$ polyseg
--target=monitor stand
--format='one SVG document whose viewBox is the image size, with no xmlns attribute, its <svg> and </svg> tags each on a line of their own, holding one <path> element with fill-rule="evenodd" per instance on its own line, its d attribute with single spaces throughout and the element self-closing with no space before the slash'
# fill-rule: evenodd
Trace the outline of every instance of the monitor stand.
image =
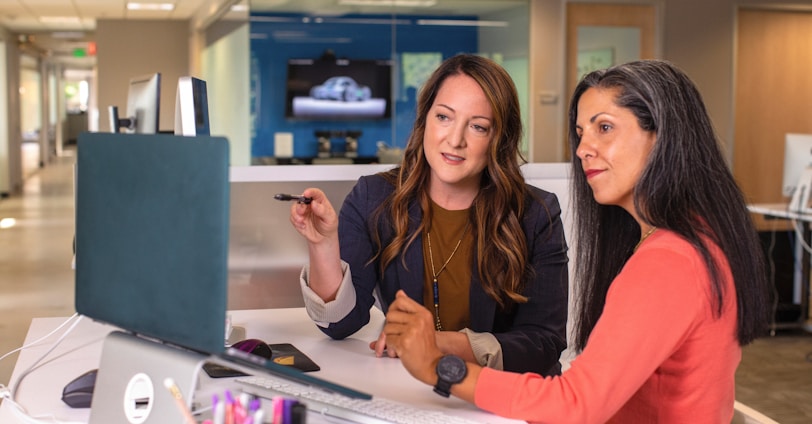
<svg viewBox="0 0 812 424">
<path fill-rule="evenodd" d="M 789 206 L 790 212 L 803 213 L 812 213 L 812 208 L 810 208 L 810 196 L 812 189 L 812 167 L 806 167 L 802 172 L 792 196 Z"/>
<path fill-rule="evenodd" d="M 209 356 L 156 342 L 115 330 L 109 334 L 104 341 L 101 360 L 92 400 L 89 423 L 96 424 L 123 423 L 127 424 L 184 422 L 185 418 L 175 399 L 164 384 L 165 379 L 172 378 L 183 396 L 186 405 L 190 407 L 203 361 Z"/>
</svg>

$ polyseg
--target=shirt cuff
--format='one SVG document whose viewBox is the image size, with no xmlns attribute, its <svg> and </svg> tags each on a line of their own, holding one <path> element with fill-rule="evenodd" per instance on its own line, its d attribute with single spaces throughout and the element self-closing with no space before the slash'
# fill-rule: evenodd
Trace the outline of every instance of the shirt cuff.
<svg viewBox="0 0 812 424">
<path fill-rule="evenodd" d="M 493 334 L 485 332 L 483 333 L 475 332 L 467 328 L 459 330 L 467 336 L 475 357 L 479 365 L 499 370 L 503 370 L 503 358 L 501 345 Z"/>
<path fill-rule="evenodd" d="M 318 326 L 327 328 L 331 323 L 338 322 L 348 315 L 353 309 L 356 303 L 356 295 L 350 272 L 349 264 L 342 260 L 341 265 L 343 277 L 336 295 L 335 299 L 329 302 L 324 302 L 309 286 L 309 265 L 304 266 L 300 275 L 300 284 L 303 295 L 304 304 L 309 316 Z"/>
</svg>

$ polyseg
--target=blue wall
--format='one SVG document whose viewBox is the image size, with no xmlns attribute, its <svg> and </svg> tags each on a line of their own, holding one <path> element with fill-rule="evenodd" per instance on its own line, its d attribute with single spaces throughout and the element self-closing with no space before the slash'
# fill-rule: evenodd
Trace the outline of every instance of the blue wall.
<svg viewBox="0 0 812 424">
<path fill-rule="evenodd" d="M 478 32 L 476 26 L 449 26 L 417 25 L 418 19 L 439 19 L 437 16 L 346 15 L 338 17 L 323 17 L 295 14 L 252 14 L 250 25 L 251 43 L 252 157 L 274 157 L 274 132 L 291 132 L 294 137 L 294 157 L 317 157 L 315 130 L 363 130 L 358 149 L 358 156 L 375 156 L 378 140 L 391 146 L 404 147 L 414 118 L 415 101 L 413 92 L 400 82 L 404 74 L 401 62 L 404 53 L 435 53 L 444 59 L 463 52 L 477 52 Z M 287 61 L 292 58 L 320 58 L 326 50 L 331 50 L 338 58 L 357 59 L 391 59 L 393 63 L 393 102 L 391 119 L 352 121 L 302 121 L 285 119 L 285 93 Z M 442 19 L 475 20 L 475 17 L 455 16 Z M 333 139 L 334 146 L 338 146 L 342 141 Z"/>
</svg>

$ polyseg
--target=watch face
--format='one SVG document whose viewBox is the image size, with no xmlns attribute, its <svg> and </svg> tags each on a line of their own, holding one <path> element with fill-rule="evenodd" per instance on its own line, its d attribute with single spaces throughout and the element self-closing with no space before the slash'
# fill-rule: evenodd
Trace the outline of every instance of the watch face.
<svg viewBox="0 0 812 424">
<path fill-rule="evenodd" d="M 464 360 L 456 356 L 448 355 L 440 359 L 437 368 L 438 377 L 443 380 L 453 383 L 457 383 L 463 380 L 467 373 L 467 366 Z"/>
</svg>

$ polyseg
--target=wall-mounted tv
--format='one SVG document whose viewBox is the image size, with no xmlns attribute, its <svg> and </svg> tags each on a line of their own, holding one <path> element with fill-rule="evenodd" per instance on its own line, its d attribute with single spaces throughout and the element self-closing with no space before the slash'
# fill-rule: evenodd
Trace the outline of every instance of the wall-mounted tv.
<svg viewBox="0 0 812 424">
<path fill-rule="evenodd" d="M 287 65 L 285 117 L 289 119 L 318 120 L 371 120 L 391 117 L 392 60 L 308 59 L 289 59 Z"/>
</svg>

